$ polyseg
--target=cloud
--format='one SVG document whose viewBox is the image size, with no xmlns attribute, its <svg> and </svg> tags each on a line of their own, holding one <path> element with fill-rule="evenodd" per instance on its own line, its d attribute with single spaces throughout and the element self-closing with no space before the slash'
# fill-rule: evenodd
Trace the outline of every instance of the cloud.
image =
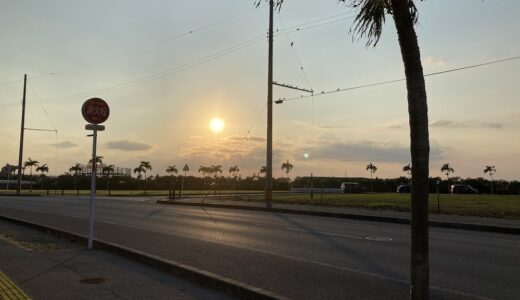
<svg viewBox="0 0 520 300">
<path fill-rule="evenodd" d="M 402 128 L 402 126 L 397 124 L 393 125 L 390 125 L 386 127 L 389 129 L 398 129 Z"/>
<path fill-rule="evenodd" d="M 455 128 L 463 128 L 467 127 L 478 128 L 486 128 L 499 129 L 503 128 L 503 124 L 495 122 L 474 122 L 464 123 L 455 121 L 445 120 L 438 120 L 430 123 L 430 127 L 434 127 Z"/>
<path fill-rule="evenodd" d="M 494 122 L 491 122 L 487 123 L 483 123 L 482 125 L 485 127 L 497 129 L 499 129 L 503 128 L 503 125 L 499 123 Z"/>
<path fill-rule="evenodd" d="M 111 149 L 126 151 L 143 151 L 152 149 L 153 147 L 152 145 L 142 142 L 126 140 L 119 140 L 115 141 L 110 141 L 106 143 L 106 146 Z"/>
<path fill-rule="evenodd" d="M 424 61 L 425 64 L 428 65 L 434 65 L 441 66 L 447 64 L 447 60 L 443 58 L 441 58 L 427 57 Z"/>
<path fill-rule="evenodd" d="M 77 147 L 79 145 L 77 144 L 76 144 L 70 141 L 66 141 L 62 142 L 55 145 L 59 148 L 61 148 L 65 149 Z M 53 144 L 52 146 L 54 146 Z"/>
<path fill-rule="evenodd" d="M 444 127 L 455 128 L 466 127 L 466 125 L 459 122 L 447 120 L 436 120 L 438 121 L 431 122 L 430 125 L 432 127 Z"/>
<path fill-rule="evenodd" d="M 316 148 L 315 151 L 314 157 L 324 159 L 344 161 L 359 161 L 396 162 L 400 163 L 410 161 L 410 150 L 408 147 L 404 147 L 397 145 L 392 145 L 388 143 L 380 143 L 369 141 L 361 141 L 363 142 L 351 143 L 337 143 L 323 144 Z M 432 159 L 436 159 L 442 154 L 442 150 L 435 145 L 431 145 L 430 152 L 430 156 Z"/>
</svg>

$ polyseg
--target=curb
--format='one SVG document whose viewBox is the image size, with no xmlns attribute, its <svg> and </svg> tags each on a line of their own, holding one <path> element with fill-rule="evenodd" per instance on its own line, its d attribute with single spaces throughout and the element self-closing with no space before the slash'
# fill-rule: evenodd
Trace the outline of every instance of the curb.
<svg viewBox="0 0 520 300">
<path fill-rule="evenodd" d="M 275 293 L 228 278 L 194 267 L 153 255 L 121 245 L 101 240 L 96 239 L 92 242 L 94 248 L 106 251 L 144 264 L 170 274 L 175 275 L 196 283 L 204 287 L 223 292 L 241 299 L 249 299 L 253 300 L 260 299 L 289 299 Z M 73 242 L 86 244 L 88 240 L 86 236 L 59 229 L 53 227 L 0 215 L 0 220 L 6 221 L 48 233 L 64 238 Z"/>
<path fill-rule="evenodd" d="M 405 218 L 367 215 L 340 213 L 321 211 L 301 210 L 282 208 L 267 208 L 254 206 L 234 205 L 211 203 L 199 203 L 177 202 L 173 202 L 166 200 L 156 200 L 158 204 L 189 206 L 206 207 L 259 211 L 274 212 L 281 213 L 329 217 L 382 222 L 405 224 L 410 224 L 410 219 Z M 429 226 L 435 227 L 470 230 L 520 235 L 520 227 L 510 227 L 473 223 L 464 223 L 443 221 L 429 220 Z"/>
</svg>

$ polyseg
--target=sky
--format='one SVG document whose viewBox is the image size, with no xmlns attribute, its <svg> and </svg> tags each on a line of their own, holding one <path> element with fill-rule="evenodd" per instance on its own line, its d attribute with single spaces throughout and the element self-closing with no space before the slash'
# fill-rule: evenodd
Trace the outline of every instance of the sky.
<svg viewBox="0 0 520 300">
<path fill-rule="evenodd" d="M 153 174 L 163 175 L 168 165 L 190 166 L 189 175 L 196 175 L 199 166 L 222 165 L 225 176 L 230 166 L 238 165 L 244 177 L 259 171 L 266 159 L 267 40 L 268 6 L 255 7 L 253 0 L 203 0 L 181 1 L 159 0 L 70 1 L 0 0 L 0 37 L 0 131 L 3 137 L 0 146 L 0 165 L 18 163 L 23 75 L 28 75 L 26 119 L 26 128 L 58 131 L 25 130 L 24 160 L 30 158 L 49 165 L 51 175 L 64 173 L 75 163 L 85 164 L 91 156 L 92 141 L 84 127 L 86 123 L 81 114 L 81 105 L 89 98 L 100 97 L 109 104 L 111 112 L 104 131 L 98 134 L 98 152 L 106 163 L 134 169 L 142 160 L 150 161 Z M 365 47 L 366 40 L 355 38 L 349 33 L 356 11 L 334 0 L 285 0 L 281 10 L 274 16 L 274 81 L 314 90 L 314 95 L 281 87 L 274 87 L 274 99 L 289 99 L 274 106 L 273 173 L 275 177 L 285 176 L 280 164 L 289 160 L 294 167 L 289 176 L 369 176 L 365 166 L 371 162 L 379 168 L 374 175 L 382 178 L 403 176 L 402 167 L 410 162 L 408 117 L 405 82 L 400 82 L 333 93 L 324 92 L 405 78 L 393 19 L 388 15 L 381 39 L 376 47 Z M 459 177 L 484 177 L 485 165 L 496 165 L 496 179 L 520 180 L 520 95 L 520 58 L 504 62 L 426 77 L 430 130 L 430 176 L 442 176 L 440 167 L 449 162 Z M 426 74 L 520 56 L 520 0 L 465 0 L 451 1 L 429 0 L 418 2 L 419 22 L 416 27 L 424 70 Z M 217 116 L 226 124 L 221 132 L 210 131 L 209 122 Z"/>
</svg>

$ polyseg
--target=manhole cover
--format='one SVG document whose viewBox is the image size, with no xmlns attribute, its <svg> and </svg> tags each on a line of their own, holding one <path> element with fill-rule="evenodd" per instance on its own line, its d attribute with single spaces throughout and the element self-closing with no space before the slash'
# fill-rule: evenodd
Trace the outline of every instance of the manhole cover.
<svg viewBox="0 0 520 300">
<path fill-rule="evenodd" d="M 85 284 L 100 284 L 105 282 L 106 280 L 105 278 L 99 277 L 95 277 L 91 278 L 85 278 L 80 280 L 80 283 Z"/>
<path fill-rule="evenodd" d="M 392 238 L 382 237 L 366 237 L 365 239 L 373 241 L 377 241 L 382 242 L 392 241 Z"/>
</svg>

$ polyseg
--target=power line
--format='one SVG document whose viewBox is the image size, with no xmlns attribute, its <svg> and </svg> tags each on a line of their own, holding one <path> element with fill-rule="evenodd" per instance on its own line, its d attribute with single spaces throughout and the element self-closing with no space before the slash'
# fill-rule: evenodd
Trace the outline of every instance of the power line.
<svg viewBox="0 0 520 300">
<path fill-rule="evenodd" d="M 244 11 L 237 14 L 233 15 L 227 17 L 205 25 L 200 26 L 182 33 L 178 34 L 156 41 L 126 50 L 104 57 L 91 60 L 87 62 L 62 68 L 39 76 L 35 77 L 31 80 L 43 78 L 65 72 L 81 68 L 90 65 L 95 64 L 117 58 L 140 50 L 156 46 L 171 41 L 188 36 L 192 34 L 212 27 L 229 21 L 236 18 L 258 10 L 256 8 Z M 0 83 L 0 86 L 18 82 L 21 80 L 14 80 Z M 265 7 L 268 4 L 264 4 L 259 7 Z"/>
<path fill-rule="evenodd" d="M 405 78 L 398 79 L 385 81 L 367 84 L 350 87 L 344 88 L 339 88 L 335 90 L 326 91 L 322 91 L 321 93 L 310 95 L 302 95 L 298 97 L 286 98 L 278 99 L 276 103 L 282 103 L 286 101 L 290 101 L 305 98 L 317 96 L 321 96 L 336 93 L 342 92 L 359 89 L 376 86 L 383 85 L 405 81 Z M 427 77 L 444 74 L 458 71 L 470 69 L 484 66 L 494 64 L 520 59 L 520 56 L 517 56 L 504 59 L 487 62 L 473 65 L 456 68 L 443 71 L 436 72 L 425 74 L 424 77 Z"/>
<path fill-rule="evenodd" d="M 190 62 L 155 73 L 136 79 L 128 81 L 108 87 L 79 93 L 65 96 L 61 96 L 41 99 L 43 103 L 59 102 L 77 99 L 81 98 L 94 93 L 99 94 L 104 94 L 152 81 L 186 70 L 190 69 L 201 64 L 208 62 L 252 45 L 264 39 L 264 35 L 259 35 L 259 36 L 243 42 Z M 337 20 L 325 23 L 321 23 L 315 26 L 300 27 L 296 26 L 291 30 L 284 30 L 274 35 L 284 34 L 301 31 L 336 22 Z M 303 25 L 319 22 L 323 22 L 323 20 L 329 19 L 332 17 L 326 18 L 306 23 Z"/>
</svg>

